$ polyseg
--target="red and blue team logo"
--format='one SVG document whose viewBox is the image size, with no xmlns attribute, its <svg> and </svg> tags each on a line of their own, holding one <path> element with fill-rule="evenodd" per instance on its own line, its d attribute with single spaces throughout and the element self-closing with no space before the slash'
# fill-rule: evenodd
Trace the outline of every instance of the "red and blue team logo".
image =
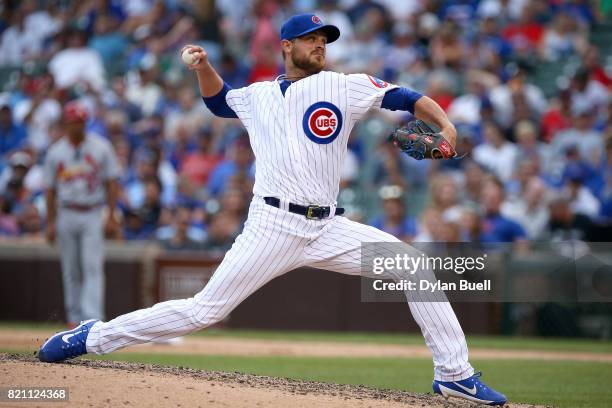
<svg viewBox="0 0 612 408">
<path fill-rule="evenodd" d="M 389 86 L 390 85 L 386 82 L 378 78 L 367 75 L 369 79 L 375 87 L 380 88 L 385 88 Z"/>
<path fill-rule="evenodd" d="M 322 23 L 322 22 L 318 16 L 314 15 L 313 15 L 311 19 L 312 19 L 313 23 L 318 24 L 316 25 L 321 25 Z"/>
<path fill-rule="evenodd" d="M 319 144 L 328 144 L 334 141 L 339 134 L 342 126 L 342 115 L 339 109 L 334 104 L 327 102 L 317 102 L 310 106 L 306 111 L 303 118 L 303 129 L 307 137 L 312 141 Z"/>
</svg>

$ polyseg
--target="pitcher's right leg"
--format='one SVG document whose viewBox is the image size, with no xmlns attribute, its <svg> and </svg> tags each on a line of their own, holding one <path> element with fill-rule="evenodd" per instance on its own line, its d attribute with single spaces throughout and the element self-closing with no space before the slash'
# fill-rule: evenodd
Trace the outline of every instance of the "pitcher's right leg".
<svg viewBox="0 0 612 408">
<path fill-rule="evenodd" d="M 306 238 L 292 234 L 292 224 L 296 216 L 266 205 L 260 200 L 252 204 L 244 230 L 225 257 L 204 289 L 192 298 L 162 302 L 151 307 L 126 314 L 106 322 L 89 322 L 71 331 L 58 333 L 49 339 L 41 348 L 39 355 L 42 361 L 53 362 L 88 353 L 104 354 L 127 346 L 171 338 L 187 334 L 214 324 L 226 316 L 247 297 L 271 279 L 299 266 L 303 263 L 303 249 L 307 242 Z"/>
<path fill-rule="evenodd" d="M 98 323 L 93 326 L 87 339 L 87 351 L 99 354 L 108 353 L 127 346 L 154 341 L 164 340 L 184 335 L 211 325 L 223 319 L 246 298 L 270 280 L 298 266 L 302 259 L 302 251 L 306 240 L 284 233 L 282 226 L 284 214 L 272 207 L 268 206 L 260 211 L 253 211 L 254 220 L 249 220 L 243 232 L 238 238 L 204 289 L 192 298 L 162 302 L 150 308 L 136 311 L 116 318 L 106 323 Z"/>
</svg>

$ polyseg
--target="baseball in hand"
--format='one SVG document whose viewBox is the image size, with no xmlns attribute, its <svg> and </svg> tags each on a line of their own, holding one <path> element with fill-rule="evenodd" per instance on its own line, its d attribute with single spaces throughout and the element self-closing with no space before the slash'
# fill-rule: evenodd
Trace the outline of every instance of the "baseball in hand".
<svg viewBox="0 0 612 408">
<path fill-rule="evenodd" d="M 196 56 L 193 54 L 189 52 L 189 49 L 185 49 L 181 55 L 182 59 L 187 65 L 191 65 L 195 63 L 197 60 Z"/>
</svg>

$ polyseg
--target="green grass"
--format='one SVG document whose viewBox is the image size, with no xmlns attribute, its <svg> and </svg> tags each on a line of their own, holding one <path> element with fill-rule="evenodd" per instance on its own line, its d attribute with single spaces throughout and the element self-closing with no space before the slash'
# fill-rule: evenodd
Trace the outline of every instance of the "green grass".
<svg viewBox="0 0 612 408">
<path fill-rule="evenodd" d="M 319 341 L 388 344 L 398 344 L 425 345 L 422 336 L 418 334 L 385 333 L 337 332 L 280 331 L 244 330 L 230 330 L 208 329 L 194 334 L 194 336 L 215 337 L 225 337 L 255 339 L 288 340 L 301 341 Z M 584 339 L 515 337 L 505 336 L 487 336 L 473 335 L 467 337 L 469 346 L 475 348 L 511 349 L 520 350 L 578 351 L 612 353 L 612 342 Z"/>
<path fill-rule="evenodd" d="M 346 384 L 362 384 L 378 388 L 398 389 L 422 393 L 431 392 L 432 368 L 431 359 L 347 358 L 264 357 L 210 356 L 192 355 L 134 354 L 123 353 L 114 355 L 94 358 L 188 367 L 231 372 L 236 371 L 264 375 Z M 504 392 L 512 401 L 572 408 L 584 408 L 610 407 L 612 403 L 612 388 L 607 384 L 612 375 L 612 364 L 605 363 L 554 361 L 507 361 L 474 360 L 474 366 L 483 371 L 484 381 Z"/>
<path fill-rule="evenodd" d="M 421 334 L 385 333 L 351 332 L 327 332 L 293 331 L 243 330 L 215 329 L 206 329 L 192 335 L 197 336 L 220 338 L 226 337 L 233 338 L 305 341 L 318 341 L 387 344 L 425 345 Z M 481 348 L 523 350 L 574 351 L 589 352 L 612 353 L 612 341 L 602 341 L 585 339 L 520 337 L 468 335 L 468 345 L 472 348 Z M 25 330 L 40 329 L 60 331 L 65 330 L 65 326 L 52 323 L 15 322 L 0 322 L 0 330 Z"/>
</svg>

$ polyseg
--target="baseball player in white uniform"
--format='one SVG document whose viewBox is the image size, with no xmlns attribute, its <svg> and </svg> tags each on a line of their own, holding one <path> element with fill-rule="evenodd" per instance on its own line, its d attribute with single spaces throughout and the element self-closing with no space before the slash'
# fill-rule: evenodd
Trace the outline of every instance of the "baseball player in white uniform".
<svg viewBox="0 0 612 408">
<path fill-rule="evenodd" d="M 454 146 L 456 131 L 441 108 L 430 98 L 364 74 L 346 74 L 324 71 L 326 46 L 341 35 L 337 27 L 323 24 L 317 16 L 310 14 L 292 16 L 281 28 L 281 41 L 286 73 L 273 81 L 259 82 L 240 89 L 231 89 L 208 62 L 206 50 L 189 44 L 181 51 L 191 53 L 194 60 L 188 67 L 195 72 L 203 99 L 210 110 L 217 116 L 239 118 L 247 130 L 256 159 L 256 178 L 253 198 L 244 228 L 204 289 L 192 298 L 168 301 L 103 322 L 93 320 L 84 322 L 74 330 L 56 334 L 41 347 L 38 358 L 47 362 L 59 361 L 87 353 L 105 354 L 128 346 L 182 336 L 209 326 L 221 320 L 252 293 L 274 278 L 299 267 L 308 266 L 353 275 L 361 275 L 361 243 L 366 242 L 400 242 L 397 238 L 374 228 L 341 217 L 343 210 L 336 207 L 341 165 L 346 154 L 348 138 L 355 123 L 372 108 L 411 110 L 417 118 L 437 125 L 446 139 Z M 459 323 L 449 303 L 428 301 L 408 294 L 410 311 L 421 329 L 426 343 L 433 355 L 434 371 L 433 391 L 446 396 L 454 396 L 493 405 L 506 403 L 506 397 L 483 384 L 469 362 L 466 340 Z"/>
<path fill-rule="evenodd" d="M 118 224 L 114 216 L 114 210 L 118 192 L 117 181 L 120 171 L 116 157 L 111 144 L 103 138 L 85 132 L 87 117 L 87 110 L 76 102 L 70 102 L 64 107 L 63 120 L 67 135 L 50 147 L 45 159 L 45 176 L 47 188 L 47 239 L 51 244 L 57 239 L 61 255 L 61 264 L 63 275 L 65 310 L 69 326 L 76 327 L 80 321 L 91 319 L 102 319 L 104 315 L 104 276 L 103 269 L 104 241 L 103 208 L 107 204 L 109 211 L 107 228 L 115 228 Z"/>
</svg>

